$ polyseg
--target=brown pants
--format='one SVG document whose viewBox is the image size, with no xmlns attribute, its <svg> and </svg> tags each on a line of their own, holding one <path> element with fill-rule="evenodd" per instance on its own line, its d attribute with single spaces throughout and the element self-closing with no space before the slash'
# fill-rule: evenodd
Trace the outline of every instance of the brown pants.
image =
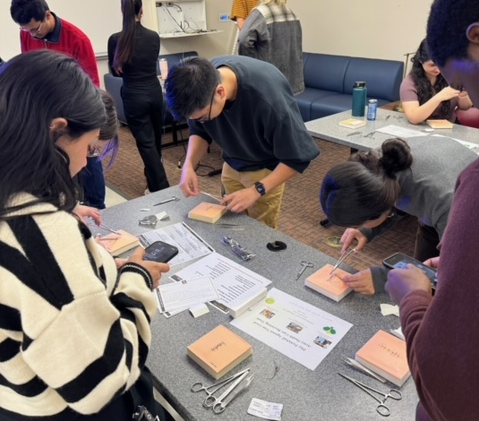
<svg viewBox="0 0 479 421">
<path fill-rule="evenodd" d="M 275 229 L 277 228 L 282 200 L 285 188 L 285 183 L 270 191 L 265 195 L 259 198 L 245 213 L 251 217 L 258 220 Z M 263 180 L 272 170 L 264 169 L 248 172 L 238 172 L 224 162 L 222 172 L 221 179 L 226 195 L 250 187 L 257 181 Z"/>
</svg>

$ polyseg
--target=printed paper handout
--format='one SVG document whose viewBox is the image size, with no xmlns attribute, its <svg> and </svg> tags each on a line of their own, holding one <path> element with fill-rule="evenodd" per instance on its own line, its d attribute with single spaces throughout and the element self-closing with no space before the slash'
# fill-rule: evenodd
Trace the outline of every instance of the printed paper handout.
<svg viewBox="0 0 479 421">
<path fill-rule="evenodd" d="M 155 230 L 147 232 L 141 235 L 143 242 L 149 245 L 156 241 L 162 241 L 177 247 L 179 251 L 178 255 L 173 258 L 169 263 L 172 266 L 182 263 L 188 262 L 195 259 L 207 255 L 215 250 L 193 230 L 188 225 L 183 222 L 174 224 Z"/>
<path fill-rule="evenodd" d="M 267 297 L 245 313 L 232 321 L 231 324 L 253 337 L 310 369 L 314 370 L 346 334 L 352 326 L 352 324 L 307 303 L 277 289 L 273 287 L 268 293 Z"/>
<path fill-rule="evenodd" d="M 218 298 L 218 294 L 209 277 L 200 277 L 190 281 L 174 282 L 160 285 L 155 291 L 157 296 L 160 313 L 166 312 L 175 313 L 179 311 L 185 310 L 197 304 L 207 302 Z"/>
<path fill-rule="evenodd" d="M 229 308 L 233 308 L 242 307 L 244 303 L 248 302 L 258 295 L 258 293 L 269 285 L 271 281 L 235 262 L 215 252 L 192 264 L 174 274 L 170 278 L 176 281 L 189 280 L 199 276 L 206 276 L 211 278 L 219 295 L 219 303 Z"/>
</svg>

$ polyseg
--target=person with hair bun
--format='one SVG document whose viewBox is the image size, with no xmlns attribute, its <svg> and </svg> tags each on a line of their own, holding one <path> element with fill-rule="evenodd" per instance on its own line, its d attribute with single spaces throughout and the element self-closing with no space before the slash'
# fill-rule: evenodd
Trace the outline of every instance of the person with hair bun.
<svg viewBox="0 0 479 421">
<path fill-rule="evenodd" d="M 462 91 L 462 86 L 451 87 L 444 78 L 436 64 L 430 58 L 426 41 L 424 39 L 420 44 L 414 56 L 411 58 L 412 66 L 410 73 L 402 82 L 400 88 L 400 97 L 402 106 L 405 114 L 409 122 L 413 124 L 419 124 L 428 119 L 446 119 L 454 123 L 456 119 L 455 109 L 458 108 L 462 110 L 466 110 L 472 107 L 472 103 L 466 91 Z"/>
<path fill-rule="evenodd" d="M 476 154 L 454 140 L 446 137 L 439 142 L 433 136 L 413 137 L 407 141 L 399 139 L 386 140 L 379 149 L 353 154 L 347 162 L 338 164 L 328 171 L 321 186 L 320 201 L 323 211 L 332 224 L 347 227 L 341 238 L 343 252 L 356 240 L 356 250 L 361 251 L 369 241 L 391 229 L 405 214 L 416 216 L 419 224 L 416 239 L 414 257 L 421 261 L 438 255 L 437 246 L 445 230 L 457 177 L 463 169 L 477 158 Z M 366 294 L 372 294 L 377 291 L 383 291 L 387 273 L 384 267 L 374 267 L 343 278 L 355 291 Z"/>
</svg>

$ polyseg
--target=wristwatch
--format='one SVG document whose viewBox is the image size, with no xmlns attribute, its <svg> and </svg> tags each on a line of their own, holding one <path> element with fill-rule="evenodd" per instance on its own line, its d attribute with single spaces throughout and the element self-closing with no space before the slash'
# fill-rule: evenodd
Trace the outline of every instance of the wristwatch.
<svg viewBox="0 0 479 421">
<path fill-rule="evenodd" d="M 266 190 L 263 184 L 263 183 L 259 182 L 259 181 L 254 183 L 255 188 L 260 195 L 263 196 L 266 194 Z"/>
</svg>

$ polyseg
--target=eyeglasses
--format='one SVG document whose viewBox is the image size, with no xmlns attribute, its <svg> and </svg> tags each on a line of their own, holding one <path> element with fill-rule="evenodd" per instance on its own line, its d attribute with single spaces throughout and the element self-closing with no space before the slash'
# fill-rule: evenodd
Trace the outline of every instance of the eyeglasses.
<svg viewBox="0 0 479 421">
<path fill-rule="evenodd" d="M 214 90 L 213 89 L 213 94 L 212 94 L 209 106 L 209 111 L 207 117 L 203 117 L 196 119 L 191 119 L 193 120 L 203 124 L 204 123 L 210 121 L 211 121 L 211 115 L 212 107 L 214 100 L 214 99 L 216 92 L 216 86 Z"/>
<path fill-rule="evenodd" d="M 18 28 L 23 32 L 28 32 L 31 34 L 29 35 L 35 36 L 40 34 L 42 25 L 44 23 L 45 19 L 45 17 L 40 23 L 38 27 L 35 29 L 27 29 L 22 27 Z"/>
</svg>

